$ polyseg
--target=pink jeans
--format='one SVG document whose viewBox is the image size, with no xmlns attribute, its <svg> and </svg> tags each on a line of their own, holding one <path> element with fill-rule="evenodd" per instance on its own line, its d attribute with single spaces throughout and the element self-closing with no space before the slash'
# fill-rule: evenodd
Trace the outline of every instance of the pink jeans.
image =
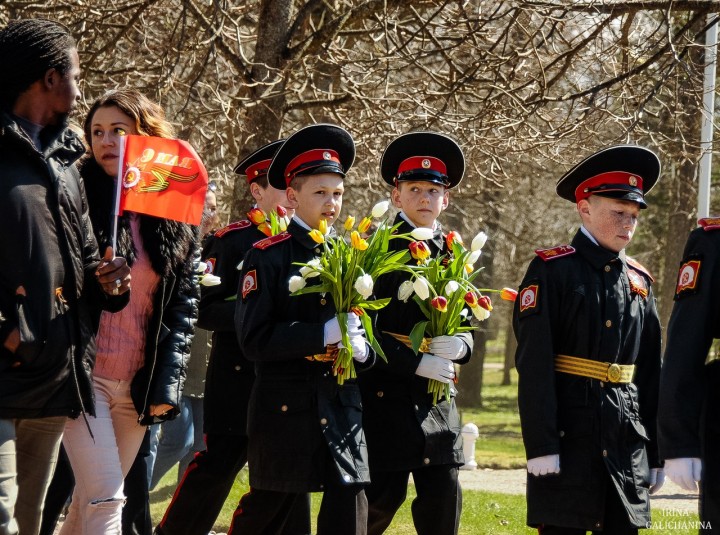
<svg viewBox="0 0 720 535">
<path fill-rule="evenodd" d="M 95 440 L 90 435 L 83 419 L 69 420 L 65 428 L 63 443 L 72 467 L 76 481 L 69 513 L 60 533 L 64 535 L 121 535 L 121 513 L 124 500 L 123 481 L 137 454 L 145 432 L 145 427 L 138 424 L 138 416 L 130 396 L 130 382 L 96 377 L 94 379 L 94 390 L 96 401 L 96 417 L 87 418 Z"/>
</svg>

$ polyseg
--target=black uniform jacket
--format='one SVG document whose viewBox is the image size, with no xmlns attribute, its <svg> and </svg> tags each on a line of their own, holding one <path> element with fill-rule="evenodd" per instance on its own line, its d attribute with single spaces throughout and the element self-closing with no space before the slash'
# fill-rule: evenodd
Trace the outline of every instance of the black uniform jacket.
<svg viewBox="0 0 720 535">
<path fill-rule="evenodd" d="M 362 426 L 362 407 L 359 389 L 354 379 L 340 387 L 332 373 L 332 364 L 308 360 L 306 356 L 325 353 L 324 324 L 336 314 L 331 297 L 318 294 L 291 296 L 288 285 L 290 277 L 299 274 L 300 267 L 293 262 L 308 262 L 322 251 L 308 236 L 308 231 L 292 220 L 286 233 L 258 242 L 245 257 L 235 320 L 240 344 L 247 358 L 256 363 L 256 377 L 251 396 L 248 415 L 250 482 L 252 487 L 283 492 L 322 491 L 325 479 L 338 475 L 324 473 L 328 454 L 332 456 L 342 480 L 347 483 L 367 483 L 369 479 L 366 444 Z M 356 369 L 371 365 L 374 359 L 372 354 L 363 366 L 356 363 Z"/>
<path fill-rule="evenodd" d="M 660 452 L 663 459 L 699 457 L 703 460 L 701 517 L 715 526 L 720 524 L 720 362 L 718 358 L 717 341 L 713 347 L 713 339 L 720 338 L 720 228 L 708 229 L 698 228 L 691 233 L 687 243 L 676 289 L 676 298 L 668 328 L 668 335 L 663 367 L 658 420 Z"/>
<path fill-rule="evenodd" d="M 221 229 L 208 239 L 203 252 L 203 260 L 212 266 L 212 273 L 221 278 L 220 285 L 202 287 L 198 326 L 213 332 L 213 341 L 206 379 L 204 403 L 204 431 L 208 433 L 247 435 L 247 408 L 254 377 L 254 365 L 245 358 L 238 343 L 234 319 L 237 293 L 240 277 L 239 266 L 252 244 L 266 237 L 249 220 L 243 220 L 231 224 Z"/>
<path fill-rule="evenodd" d="M 76 134 L 65 125 L 45 128 L 42 135 L 47 147 L 39 152 L 20 127 L 5 112 L 0 114 L 0 248 L 2 252 L 2 267 L 0 271 L 0 418 L 33 418 L 64 415 L 77 416 L 83 409 L 94 415 L 91 380 L 95 349 L 95 320 L 100 310 L 117 311 L 127 305 L 129 294 L 113 297 L 104 293 L 95 276 L 100 257 L 90 222 L 84 184 L 75 164 L 86 150 Z M 20 345 L 14 355 L 1 344 L 15 327 L 20 331 Z"/>
<path fill-rule="evenodd" d="M 375 366 L 359 377 L 364 406 L 364 425 L 370 453 L 370 464 L 373 471 L 404 471 L 431 465 L 460 465 L 464 463 L 459 415 L 455 403 L 455 389 L 451 386 L 451 400 L 443 399 L 433 406 L 432 395 L 427 393 L 429 380 L 414 374 L 423 354 L 418 355 L 388 332 L 408 336 L 417 322 L 427 320 L 412 298 L 405 302 L 398 300 L 397 294 L 400 284 L 411 277 L 407 272 L 393 272 L 379 278 L 375 287 L 377 298 L 391 297 L 392 301 L 378 312 L 376 333 L 381 339 L 381 345 L 387 358 L 387 363 L 378 358 Z M 438 224 L 434 237 L 427 242 L 433 256 L 446 253 L 445 239 Z M 397 233 L 408 233 L 414 228 L 398 214 L 394 223 L 401 223 Z M 410 242 L 403 239 L 390 240 L 390 249 L 405 250 Z M 465 358 L 455 362 L 462 364 L 469 360 L 472 349 L 468 346 Z"/>
<path fill-rule="evenodd" d="M 528 475 L 527 500 L 529 525 L 544 524 L 594 530 L 602 529 L 606 487 L 610 479 L 617 490 L 633 525 L 643 528 L 650 519 L 648 494 L 649 466 L 659 466 L 655 434 L 660 362 L 661 332 L 649 275 L 641 267 L 631 267 L 626 259 L 595 244 L 579 230 L 572 242 L 575 252 L 562 256 L 568 249 L 556 248 L 556 258 L 544 260 L 540 257 L 533 259 L 522 283 L 514 311 L 514 328 L 518 343 L 516 363 L 519 374 L 519 408 L 527 459 L 554 454 L 560 454 L 560 474 L 541 477 Z M 636 365 L 634 380 L 629 384 L 609 384 L 601 381 L 553 371 L 556 353 L 604 362 Z"/>
</svg>

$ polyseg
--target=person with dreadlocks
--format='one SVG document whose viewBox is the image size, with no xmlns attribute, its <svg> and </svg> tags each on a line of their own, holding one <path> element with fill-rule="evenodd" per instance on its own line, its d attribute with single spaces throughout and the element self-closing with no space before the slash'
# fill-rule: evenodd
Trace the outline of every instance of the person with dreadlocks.
<svg viewBox="0 0 720 535">
<path fill-rule="evenodd" d="M 79 60 L 74 40 L 66 28 L 46 19 L 13 20 L 0 31 L 0 67 L 6 75 L 0 90 L 0 247 L 4 254 L 0 275 L 0 533 L 4 535 L 34 535 L 38 532 L 43 503 L 67 418 L 94 411 L 91 382 L 95 320 L 101 310 L 119 311 L 127 302 L 131 271 L 123 258 L 114 258 L 110 247 L 101 259 L 90 223 L 84 186 L 74 163 L 86 152 L 80 139 L 67 125 L 67 118 L 80 96 L 77 84 L 80 75 Z"/>
</svg>

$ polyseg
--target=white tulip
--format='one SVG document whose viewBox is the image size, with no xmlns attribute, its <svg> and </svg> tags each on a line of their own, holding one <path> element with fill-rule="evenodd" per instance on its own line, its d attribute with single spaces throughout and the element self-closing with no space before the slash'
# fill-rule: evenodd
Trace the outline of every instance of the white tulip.
<svg viewBox="0 0 720 535">
<path fill-rule="evenodd" d="M 289 289 L 291 293 L 293 293 L 305 287 L 306 283 L 304 278 L 300 276 L 292 276 L 289 280 Z"/>
<path fill-rule="evenodd" d="M 463 308 L 461 312 L 460 311 L 460 315 L 463 319 L 467 319 L 469 312 L 467 308 Z"/>
<path fill-rule="evenodd" d="M 422 241 L 432 239 L 434 234 L 432 229 L 422 227 L 414 228 L 410 235 L 416 240 Z"/>
<path fill-rule="evenodd" d="M 473 265 L 475 264 L 481 255 L 482 251 L 480 250 L 472 250 L 470 254 L 468 256 L 466 263 Z"/>
<path fill-rule="evenodd" d="M 413 283 L 413 288 L 416 294 L 423 300 L 429 299 L 430 292 L 427 280 L 423 276 L 418 276 Z"/>
<path fill-rule="evenodd" d="M 372 209 L 371 214 L 373 218 L 379 218 L 383 216 L 387 211 L 389 207 L 389 201 L 379 201 Z"/>
<path fill-rule="evenodd" d="M 207 270 L 207 263 L 203 262 L 198 262 L 195 271 L 198 273 L 205 273 Z"/>
<path fill-rule="evenodd" d="M 374 282 L 370 274 L 365 274 L 357 278 L 354 287 L 363 298 L 366 299 L 372 295 Z"/>
<path fill-rule="evenodd" d="M 444 292 L 446 296 L 451 296 L 454 292 L 458 290 L 459 286 L 457 282 L 456 282 L 452 280 L 447 283 L 445 287 Z"/>
<path fill-rule="evenodd" d="M 406 280 L 401 283 L 398 290 L 398 299 L 404 302 L 407 302 L 414 292 L 413 285 L 412 281 Z"/>
<path fill-rule="evenodd" d="M 473 239 L 471 245 L 471 251 L 478 251 L 482 249 L 486 242 L 488 238 L 487 233 L 480 231 Z"/>
<path fill-rule="evenodd" d="M 300 275 L 305 279 L 310 278 L 316 277 L 320 275 L 320 273 L 311 267 L 309 266 L 302 266 L 299 270 Z"/>
<path fill-rule="evenodd" d="M 484 308 L 480 306 L 476 306 L 471 308 L 474 315 L 479 321 L 483 321 L 490 317 L 490 311 L 489 311 Z"/>
<path fill-rule="evenodd" d="M 221 284 L 221 278 L 215 275 L 211 274 L 207 274 L 200 278 L 200 284 L 204 286 L 215 286 Z"/>
</svg>

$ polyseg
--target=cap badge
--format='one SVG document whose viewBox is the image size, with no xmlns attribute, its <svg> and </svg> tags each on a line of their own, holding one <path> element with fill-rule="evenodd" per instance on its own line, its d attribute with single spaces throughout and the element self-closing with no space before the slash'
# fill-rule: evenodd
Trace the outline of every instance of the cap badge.
<svg viewBox="0 0 720 535">
<path fill-rule="evenodd" d="M 431 163 L 429 159 L 423 159 L 421 163 L 422 167 L 425 169 L 427 169 L 431 167 Z"/>
<path fill-rule="evenodd" d="M 323 159 L 325 160 L 329 160 L 331 159 L 331 155 L 330 152 L 325 151 L 324 153 L 323 151 Z"/>
<path fill-rule="evenodd" d="M 636 187 L 638 183 L 637 177 L 631 175 L 628 180 L 630 186 Z"/>
</svg>

